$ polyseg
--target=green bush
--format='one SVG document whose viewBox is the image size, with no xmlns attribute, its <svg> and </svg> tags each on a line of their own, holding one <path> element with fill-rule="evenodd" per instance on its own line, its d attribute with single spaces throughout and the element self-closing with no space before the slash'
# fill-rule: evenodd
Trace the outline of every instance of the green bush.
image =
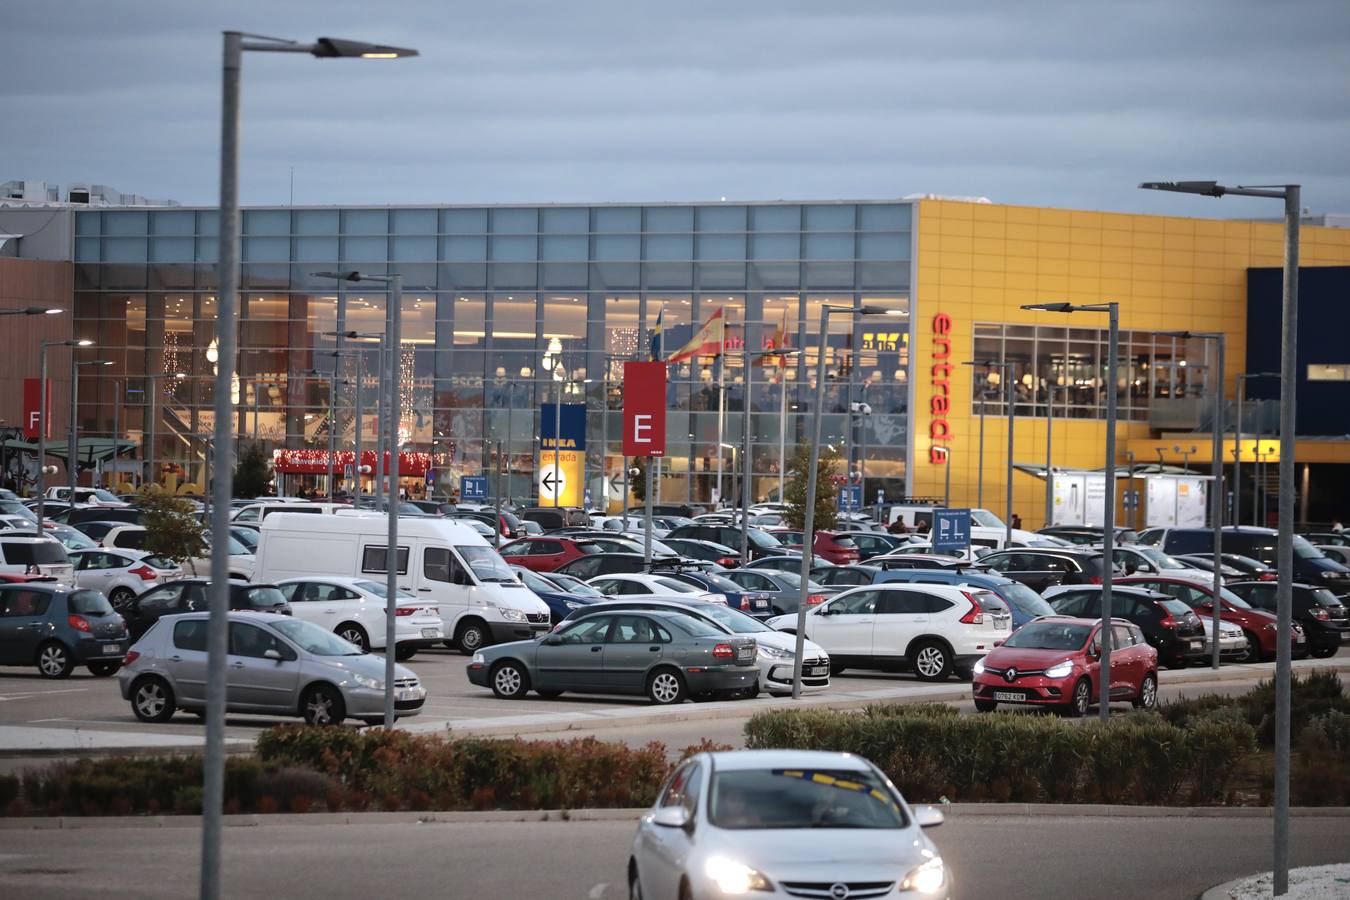
<svg viewBox="0 0 1350 900">
<path fill-rule="evenodd" d="M 1231 697 L 1212 694 L 1166 702 L 1160 705 L 1159 712 L 1167 720 L 1184 727 L 1191 720 L 1218 710 L 1225 710 L 1225 715 L 1231 715 L 1234 708 L 1256 730 L 1259 743 L 1264 748 L 1272 748 L 1274 743 L 1275 690 L 1273 681 L 1265 680 L 1245 694 Z M 1343 686 L 1336 672 L 1319 670 L 1302 677 L 1292 674 L 1290 691 L 1291 736 L 1296 742 L 1306 723 L 1331 711 L 1350 714 L 1350 697 L 1345 696 Z"/>
</svg>

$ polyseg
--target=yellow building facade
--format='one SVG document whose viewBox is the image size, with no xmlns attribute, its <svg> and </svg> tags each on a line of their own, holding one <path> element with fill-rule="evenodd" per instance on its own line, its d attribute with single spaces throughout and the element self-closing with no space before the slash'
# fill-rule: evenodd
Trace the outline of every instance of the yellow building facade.
<svg viewBox="0 0 1350 900">
<path fill-rule="evenodd" d="M 1121 332 L 1218 331 L 1228 335 L 1223 383 L 1225 397 L 1234 398 L 1235 375 L 1243 371 L 1249 341 L 1279 341 L 1279 334 L 1247 334 L 1247 270 L 1253 268 L 1283 265 L 1282 224 L 1068 210 L 924 199 L 918 209 L 912 333 L 913 373 L 909 491 L 912 496 L 943 497 L 949 465 L 952 507 L 977 506 L 979 421 L 974 379 L 989 379 L 988 370 L 963 364 L 982 358 L 980 334 L 1020 335 L 1038 329 L 1106 329 L 1106 314 L 1022 311 L 1023 304 L 1067 301 L 1075 304 L 1119 301 Z M 1088 412 L 1065 418 L 1054 412 L 1052 464 L 1057 468 L 1100 469 L 1104 463 L 1105 422 Z M 1007 465 L 1007 415 L 996 402 L 984 417 L 983 506 L 1004 515 Z M 1131 451 L 1137 463 L 1183 464 L 1173 440 L 1155 431 L 1137 410 L 1117 427 L 1118 466 Z M 1047 420 L 1034 398 L 1016 402 L 1014 464 L 1030 466 L 1045 464 Z M 1300 266 L 1350 265 L 1350 229 L 1303 227 Z M 1045 481 L 1028 472 L 1013 475 L 1013 509 L 1028 529 L 1044 525 Z M 1306 442 L 1316 462 L 1350 460 L 1350 443 Z M 1188 463 L 1208 467 L 1211 442 L 1209 435 L 1187 434 Z M 1243 462 L 1255 462 L 1253 440 L 1243 445 Z M 1171 395 L 1177 396 L 1176 368 L 1171 369 Z M 1033 393 L 1032 375 L 1021 375 Z"/>
</svg>

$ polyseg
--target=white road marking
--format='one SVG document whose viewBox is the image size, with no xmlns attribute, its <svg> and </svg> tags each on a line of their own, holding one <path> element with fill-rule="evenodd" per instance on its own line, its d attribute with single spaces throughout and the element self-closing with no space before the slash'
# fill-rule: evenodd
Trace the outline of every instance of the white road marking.
<svg viewBox="0 0 1350 900">
<path fill-rule="evenodd" d="M 601 900 L 607 889 L 609 883 L 598 883 L 589 891 L 588 896 L 591 900 Z"/>
<path fill-rule="evenodd" d="M 7 694 L 0 694 L 0 701 L 26 699 L 54 694 L 58 694 L 82 692 L 87 692 L 89 688 L 75 688 L 73 689 L 63 689 L 41 690 L 27 692 Z"/>
</svg>

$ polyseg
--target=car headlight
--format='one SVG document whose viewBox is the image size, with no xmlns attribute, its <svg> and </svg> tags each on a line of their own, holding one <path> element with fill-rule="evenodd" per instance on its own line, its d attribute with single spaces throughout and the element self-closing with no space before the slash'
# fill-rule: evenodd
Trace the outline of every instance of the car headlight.
<svg viewBox="0 0 1350 900">
<path fill-rule="evenodd" d="M 526 614 L 521 610 L 510 608 L 501 608 L 500 612 L 502 616 L 506 621 L 515 622 L 526 622 Z"/>
<path fill-rule="evenodd" d="M 1265 630 L 1271 631 L 1275 631 L 1279 628 L 1277 623 L 1269 623 L 1264 626 Z"/>
<path fill-rule="evenodd" d="M 743 894 L 752 891 L 773 891 L 773 886 L 763 874 L 736 861 L 723 857 L 714 856 L 707 861 L 705 871 L 708 877 L 715 882 L 723 894 Z"/>
<path fill-rule="evenodd" d="M 586 604 L 584 604 L 572 601 L 563 601 L 566 608 L 573 610 L 580 608 Z"/>
<path fill-rule="evenodd" d="M 1059 678 L 1068 676 L 1073 670 L 1073 663 L 1069 660 L 1065 660 L 1046 669 L 1044 673 L 1046 677 L 1053 678 Z"/>
<path fill-rule="evenodd" d="M 942 857 L 934 856 L 910 871 L 900 884 L 901 891 L 913 891 L 923 894 L 935 894 L 940 890 L 945 882 L 945 869 Z"/>
<path fill-rule="evenodd" d="M 775 660 L 789 660 L 795 658 L 795 652 L 760 643 L 758 646 L 758 654 L 762 657 Z"/>
<path fill-rule="evenodd" d="M 374 690 L 384 690 L 384 683 L 381 679 L 357 673 L 353 677 L 354 681 L 359 685 L 366 688 Z"/>
<path fill-rule="evenodd" d="M 973 674 L 983 674 L 985 670 L 984 658 L 982 658 L 973 665 Z"/>
<path fill-rule="evenodd" d="M 485 663 L 485 654 L 481 651 L 474 653 L 471 660 L 471 663 L 480 665 Z"/>
</svg>

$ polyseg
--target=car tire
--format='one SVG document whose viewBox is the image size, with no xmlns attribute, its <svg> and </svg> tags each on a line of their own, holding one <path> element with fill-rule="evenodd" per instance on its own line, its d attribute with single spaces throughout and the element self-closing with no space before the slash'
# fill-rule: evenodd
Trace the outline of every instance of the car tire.
<svg viewBox="0 0 1350 900">
<path fill-rule="evenodd" d="M 364 652 L 368 652 L 370 648 L 370 641 L 365 629 L 358 624 L 350 622 L 345 622 L 333 630 L 336 635 L 357 647 Z"/>
<path fill-rule="evenodd" d="M 417 652 L 417 647 L 404 644 L 395 644 L 395 659 L 399 661 L 405 661 L 414 657 Z"/>
<path fill-rule="evenodd" d="M 1156 708 L 1158 702 L 1157 687 L 1157 678 L 1153 673 L 1149 673 L 1143 678 L 1137 697 L 1132 701 L 1134 708 L 1148 711 Z"/>
<path fill-rule="evenodd" d="M 830 665 L 830 673 L 831 677 L 836 677 L 840 675 L 846 670 L 846 666 L 838 664 L 832 663 Z"/>
<path fill-rule="evenodd" d="M 126 609 L 136 597 L 135 592 L 123 586 L 112 591 L 108 596 L 109 604 L 119 613 Z"/>
<path fill-rule="evenodd" d="M 1246 653 L 1241 661 L 1245 663 L 1255 663 L 1265 661 L 1266 657 L 1263 651 L 1256 635 L 1250 631 L 1244 630 L 1244 635 L 1247 640 L 1247 646 Z"/>
<path fill-rule="evenodd" d="M 319 727 L 339 725 L 346 717 L 345 704 L 341 695 L 334 687 L 324 684 L 318 684 L 307 689 L 301 697 L 301 714 L 308 725 Z"/>
<path fill-rule="evenodd" d="M 946 680 L 952 672 L 953 666 L 950 653 L 945 646 L 935 641 L 923 641 L 913 649 L 911 663 L 916 675 L 920 680 L 928 682 L 937 682 Z"/>
<path fill-rule="evenodd" d="M 553 700 L 563 695 L 564 692 L 560 690 L 539 690 L 535 692 L 542 698 L 546 700 Z"/>
<path fill-rule="evenodd" d="M 647 680 L 645 692 L 649 700 L 656 705 L 677 705 L 683 702 L 688 696 L 687 688 L 682 675 L 675 669 L 668 667 L 662 667 L 651 673 Z"/>
<path fill-rule="evenodd" d="M 494 695 L 499 698 L 513 700 L 523 699 L 530 689 L 530 680 L 527 672 L 521 664 L 513 660 L 506 660 L 493 667 L 490 676 L 490 682 Z"/>
<path fill-rule="evenodd" d="M 958 679 L 964 681 L 969 681 L 973 680 L 974 672 L 972 665 L 964 665 L 962 666 L 954 666 L 953 671 Z"/>
<path fill-rule="evenodd" d="M 1091 706 L 1092 693 L 1090 681 L 1084 677 L 1075 684 L 1069 703 L 1064 706 L 1064 714 L 1071 718 L 1082 718 L 1086 716 Z"/>
<path fill-rule="evenodd" d="M 475 619 L 461 624 L 455 638 L 455 646 L 462 655 L 471 656 L 476 652 L 490 644 L 490 633 L 484 623 Z"/>
<path fill-rule="evenodd" d="M 642 900 L 643 896 L 641 888 L 640 879 L 635 865 L 630 865 L 629 869 L 628 884 L 628 894 L 629 900 Z"/>
<path fill-rule="evenodd" d="M 1339 649 L 1339 646 L 1324 645 L 1312 649 L 1311 654 L 1314 658 L 1323 659 L 1336 655 Z"/>
<path fill-rule="evenodd" d="M 976 712 L 985 713 L 994 711 L 997 707 L 997 702 L 988 700 L 976 699 L 973 701 Z"/>
<path fill-rule="evenodd" d="M 167 682 L 156 676 L 146 676 L 136 681 L 131 687 L 131 703 L 134 715 L 142 721 L 153 723 L 162 723 L 171 719 L 175 711 L 175 697 L 172 689 Z"/>
<path fill-rule="evenodd" d="M 88 664 L 89 671 L 96 677 L 109 677 L 115 674 L 121 667 L 121 662 L 97 662 Z"/>
<path fill-rule="evenodd" d="M 58 641 L 48 641 L 38 648 L 36 663 L 40 675 L 45 678 L 54 679 L 62 679 L 69 676 L 74 667 L 74 661 L 68 648 Z"/>
</svg>

